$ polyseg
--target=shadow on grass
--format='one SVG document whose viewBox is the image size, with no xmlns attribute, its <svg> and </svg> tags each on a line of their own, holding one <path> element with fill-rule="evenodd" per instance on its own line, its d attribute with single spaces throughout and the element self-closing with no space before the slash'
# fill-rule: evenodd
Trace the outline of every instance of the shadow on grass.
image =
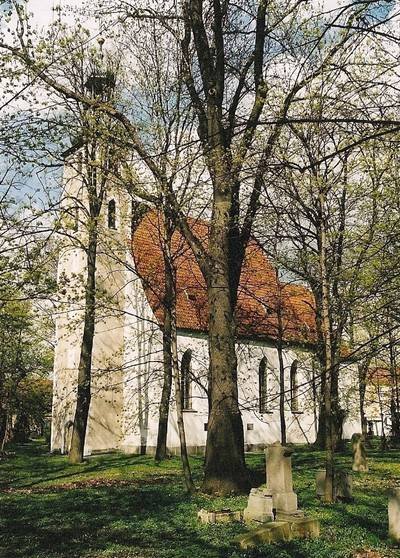
<svg viewBox="0 0 400 558">
<path fill-rule="evenodd" d="M 315 470 L 323 466 L 323 454 L 296 448 L 293 464 L 295 490 L 298 494 L 300 506 L 308 515 L 321 519 L 322 537 L 316 541 L 294 541 L 243 552 L 233 545 L 233 539 L 246 528 L 241 524 L 219 525 L 200 525 L 195 517 L 199 509 L 245 508 L 247 497 L 219 499 L 200 494 L 189 497 L 184 493 L 178 459 L 171 459 L 158 467 L 150 456 L 130 456 L 114 454 L 91 457 L 85 466 L 70 467 L 65 457 L 42 455 L 37 445 L 31 448 L 23 446 L 23 454 L 6 461 L 4 477 L 14 487 L 31 487 L 52 480 L 55 487 L 59 479 L 84 478 L 87 473 L 98 478 L 107 478 L 108 473 L 118 474 L 117 478 L 131 478 L 136 482 L 123 486 L 101 486 L 74 488 L 60 492 L 47 491 L 27 493 L 12 492 L 0 495 L 0 558 L 74 558 L 78 557 L 97 558 L 204 558 L 350 558 L 356 548 L 368 547 L 387 550 L 387 535 L 386 496 L 376 483 L 364 490 L 361 482 L 364 478 L 370 482 L 391 474 L 392 468 L 386 462 L 394 454 L 385 452 L 381 463 L 382 471 L 358 478 L 354 504 L 322 505 L 315 496 Z M 265 464 L 263 454 L 247 455 L 254 486 L 265 483 Z M 196 477 L 201 476 L 203 459 L 195 457 L 192 461 Z M 347 465 L 351 462 L 349 454 L 338 456 L 338 461 Z"/>
<path fill-rule="evenodd" d="M 67 457 L 59 454 L 52 455 L 47 452 L 43 452 L 43 446 L 37 443 L 16 446 L 15 449 L 17 453 L 15 457 L 8 457 L 0 466 L 0 490 L 11 489 L 29 489 L 39 485 L 47 485 L 53 482 L 57 484 L 62 480 L 79 480 L 92 478 L 96 474 L 107 477 L 112 471 L 118 472 L 119 477 L 122 470 L 122 478 L 131 478 L 135 480 L 136 473 L 143 469 L 156 475 L 159 469 L 165 475 L 178 474 L 180 467 L 173 462 L 165 462 L 162 467 L 155 463 L 151 456 L 128 455 L 114 453 L 92 456 L 85 459 L 84 463 L 76 465 L 69 465 Z"/>
<path fill-rule="evenodd" d="M 49 558 L 64 556 L 74 557 L 96 552 L 102 552 L 115 548 L 127 548 L 140 551 L 140 556 L 180 557 L 197 556 L 224 557 L 231 545 L 230 540 L 236 532 L 237 525 L 223 530 L 227 536 L 226 542 L 221 541 L 221 529 L 205 528 L 197 523 L 195 513 L 200 502 L 185 495 L 181 486 L 164 486 L 144 486 L 140 489 L 120 488 L 77 490 L 54 494 L 40 494 L 7 496 L 3 498 L 2 507 L 1 532 L 7 536 L 0 535 L 0 548 L 3 552 L 2 557 L 45 556 Z"/>
</svg>

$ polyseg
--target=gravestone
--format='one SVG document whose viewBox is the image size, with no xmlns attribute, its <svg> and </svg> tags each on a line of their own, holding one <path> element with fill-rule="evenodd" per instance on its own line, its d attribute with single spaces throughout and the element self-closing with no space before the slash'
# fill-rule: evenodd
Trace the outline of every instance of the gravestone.
<svg viewBox="0 0 400 558">
<path fill-rule="evenodd" d="M 291 457 L 294 450 L 281 445 L 279 441 L 273 444 L 268 446 L 266 450 L 266 459 L 267 493 L 272 495 L 273 503 L 273 507 L 276 511 L 276 515 L 278 519 L 293 516 L 301 517 L 305 514 L 297 508 L 297 494 L 293 491 L 292 470 Z"/>
<path fill-rule="evenodd" d="M 388 513 L 389 527 L 389 537 L 396 542 L 400 542 L 400 487 L 396 487 L 389 491 Z"/>
<path fill-rule="evenodd" d="M 364 440 L 362 434 L 358 433 L 353 433 L 351 440 L 353 455 L 353 463 L 352 467 L 353 471 L 360 472 L 368 472 L 368 466 L 366 456 Z"/>
<path fill-rule="evenodd" d="M 289 521 L 276 521 L 267 523 L 260 527 L 247 533 L 243 534 L 236 538 L 236 541 L 242 549 L 250 549 L 263 544 L 269 544 L 282 541 L 289 541 L 295 539 L 302 539 L 307 538 L 314 539 L 319 537 L 320 533 L 320 528 L 319 521 L 315 519 L 305 518 L 294 518 Z"/>
<path fill-rule="evenodd" d="M 250 492 L 247 508 L 244 509 L 243 517 L 245 521 L 257 521 L 262 523 L 272 521 L 274 520 L 273 503 L 272 495 L 266 493 L 266 489 L 260 488 L 253 488 Z"/>
<path fill-rule="evenodd" d="M 352 490 L 352 478 L 351 474 L 346 471 L 342 470 L 336 470 L 334 477 L 334 498 L 344 501 L 353 501 Z M 321 469 L 316 472 L 316 493 L 319 498 L 323 498 L 325 490 L 326 469 Z"/>
<path fill-rule="evenodd" d="M 257 521 L 263 525 L 257 529 L 253 529 L 235 539 L 242 549 L 252 548 L 261 544 L 291 540 L 297 538 L 318 538 L 320 529 L 318 520 L 304 517 L 304 512 L 297 509 L 297 496 L 293 489 L 291 457 L 293 452 L 291 448 L 282 446 L 278 441 L 266 448 L 266 487 L 261 487 L 257 489 L 252 489 L 249 496 L 248 505 L 243 514 L 244 521 Z"/>
</svg>

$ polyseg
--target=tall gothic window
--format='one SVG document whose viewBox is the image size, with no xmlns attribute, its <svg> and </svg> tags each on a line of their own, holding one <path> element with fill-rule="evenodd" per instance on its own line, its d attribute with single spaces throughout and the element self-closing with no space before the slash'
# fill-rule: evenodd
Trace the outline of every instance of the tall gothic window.
<svg viewBox="0 0 400 558">
<path fill-rule="evenodd" d="M 187 349 L 182 357 L 181 364 L 181 401 L 183 410 L 192 410 L 192 388 L 191 367 L 191 363 L 192 353 L 191 349 Z"/>
<path fill-rule="evenodd" d="M 111 199 L 108 204 L 108 228 L 112 229 L 116 229 L 116 203 L 114 199 Z"/>
<path fill-rule="evenodd" d="M 298 412 L 299 408 L 298 399 L 298 360 L 294 360 L 291 365 L 290 372 L 290 392 L 291 412 Z"/>
<path fill-rule="evenodd" d="M 268 396 L 267 392 L 268 388 L 268 362 L 266 357 L 263 357 L 259 364 L 259 412 L 263 413 L 267 412 L 267 400 Z"/>
</svg>

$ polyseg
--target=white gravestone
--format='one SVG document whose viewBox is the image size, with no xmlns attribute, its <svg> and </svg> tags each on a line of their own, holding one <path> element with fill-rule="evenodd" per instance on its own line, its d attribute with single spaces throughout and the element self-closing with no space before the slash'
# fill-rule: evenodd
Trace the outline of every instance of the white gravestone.
<svg viewBox="0 0 400 558">
<path fill-rule="evenodd" d="M 389 537 L 393 540 L 399 542 L 400 540 L 400 487 L 397 487 L 389 491 L 388 513 L 389 525 Z"/>
</svg>

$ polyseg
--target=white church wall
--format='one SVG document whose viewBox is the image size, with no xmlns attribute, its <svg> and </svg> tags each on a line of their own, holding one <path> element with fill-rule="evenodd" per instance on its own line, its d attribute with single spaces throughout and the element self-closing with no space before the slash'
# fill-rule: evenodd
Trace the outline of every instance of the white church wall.
<svg viewBox="0 0 400 558">
<path fill-rule="evenodd" d="M 102 217 L 99 224 L 99 238 L 96 269 L 97 287 L 96 318 L 92 370 L 92 394 L 85 448 L 85 455 L 95 451 L 115 449 L 121 445 L 122 428 L 123 309 L 125 304 L 122 295 L 125 278 L 124 256 L 126 251 L 127 220 L 126 201 L 123 194 L 109 187 L 103 206 Z M 68 235 L 62 235 L 62 245 L 58 266 L 59 301 L 56 318 L 57 343 L 55 349 L 53 411 L 51 449 L 68 452 L 72 424 L 76 402 L 77 374 L 83 330 L 84 300 L 84 283 L 86 279 L 87 260 L 85 252 L 80 243 L 84 246 L 87 236 L 84 207 L 87 203 L 82 181 L 76 169 L 78 164 L 75 158 L 75 165 L 65 165 L 64 186 L 65 194 L 61 205 L 68 210 L 63 226 Z M 112 231 L 107 225 L 107 203 L 112 196 L 116 201 L 116 227 Z"/>
<path fill-rule="evenodd" d="M 163 359 L 162 350 L 162 335 L 146 298 L 140 279 L 129 268 L 134 270 L 134 262 L 129 248 L 126 259 L 129 263 L 127 271 L 127 279 L 125 287 L 124 343 L 123 426 L 123 440 L 121 448 L 128 453 L 143 453 L 156 445 L 158 410 L 158 403 L 160 396 L 162 384 Z"/>
</svg>

